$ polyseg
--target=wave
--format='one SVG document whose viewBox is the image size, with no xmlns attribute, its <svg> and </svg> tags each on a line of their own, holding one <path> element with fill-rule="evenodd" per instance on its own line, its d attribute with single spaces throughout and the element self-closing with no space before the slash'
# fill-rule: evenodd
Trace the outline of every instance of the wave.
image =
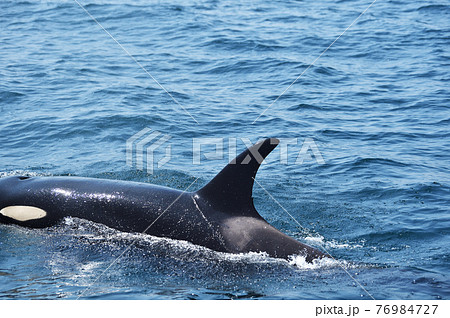
<svg viewBox="0 0 450 318">
<path fill-rule="evenodd" d="M 450 7 L 449 5 L 439 4 L 431 4 L 429 5 L 425 5 L 420 7 L 416 9 L 416 11 L 423 12 L 428 12 L 441 14 L 444 12 L 450 13 Z"/>
<path fill-rule="evenodd" d="M 26 96 L 26 94 L 14 91 L 0 91 L 0 99 L 2 102 L 14 102 L 21 98 L 22 97 Z"/>
</svg>

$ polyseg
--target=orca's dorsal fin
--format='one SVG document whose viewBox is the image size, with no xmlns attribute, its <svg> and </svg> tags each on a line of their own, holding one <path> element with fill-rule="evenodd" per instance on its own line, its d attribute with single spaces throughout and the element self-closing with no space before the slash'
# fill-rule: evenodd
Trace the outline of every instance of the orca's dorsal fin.
<svg viewBox="0 0 450 318">
<path fill-rule="evenodd" d="M 255 177 L 258 169 L 263 161 L 279 143 L 279 140 L 275 138 L 268 138 L 253 145 L 239 155 L 234 159 L 218 174 L 206 185 L 196 193 L 202 198 L 206 200 L 213 208 L 226 213 L 238 215 L 259 216 L 253 205 L 252 191 Z"/>
</svg>

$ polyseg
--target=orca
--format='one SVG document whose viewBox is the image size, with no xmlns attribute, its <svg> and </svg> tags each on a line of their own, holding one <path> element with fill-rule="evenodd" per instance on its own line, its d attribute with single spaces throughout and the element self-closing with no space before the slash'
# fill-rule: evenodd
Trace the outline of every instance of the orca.
<svg viewBox="0 0 450 318">
<path fill-rule="evenodd" d="M 207 184 L 198 191 L 190 192 L 144 183 L 77 177 L 41 177 L 11 176 L 0 179 L 0 222 L 35 228 L 41 228 L 55 225 L 67 216 L 90 220 L 124 232 L 144 233 L 149 235 L 187 241 L 219 252 L 234 253 L 263 252 L 271 257 L 288 259 L 292 256 L 303 255 L 308 263 L 329 255 L 302 243 L 276 229 L 261 217 L 254 207 L 252 195 L 254 179 L 262 162 L 278 144 L 279 140 L 275 138 L 267 138 L 248 148 L 233 160 Z"/>
</svg>

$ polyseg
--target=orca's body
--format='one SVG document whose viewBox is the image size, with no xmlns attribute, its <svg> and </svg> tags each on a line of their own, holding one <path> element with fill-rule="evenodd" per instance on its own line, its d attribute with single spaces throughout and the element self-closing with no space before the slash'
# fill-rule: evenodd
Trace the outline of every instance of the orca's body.
<svg viewBox="0 0 450 318">
<path fill-rule="evenodd" d="M 291 255 L 304 255 L 307 261 L 327 256 L 321 252 L 301 243 L 277 230 L 266 222 L 254 208 L 252 194 L 254 178 L 262 160 L 277 146 L 279 140 L 271 138 L 256 144 L 245 151 L 224 168 L 211 182 L 197 192 L 185 192 L 165 187 L 142 183 L 73 177 L 21 177 L 14 176 L 0 179 L 0 222 L 17 224 L 30 227 L 45 227 L 53 225 L 68 216 L 81 218 L 100 223 L 122 231 L 144 233 L 156 236 L 188 241 L 217 251 L 230 253 L 265 252 L 272 257 L 287 258 Z"/>
</svg>

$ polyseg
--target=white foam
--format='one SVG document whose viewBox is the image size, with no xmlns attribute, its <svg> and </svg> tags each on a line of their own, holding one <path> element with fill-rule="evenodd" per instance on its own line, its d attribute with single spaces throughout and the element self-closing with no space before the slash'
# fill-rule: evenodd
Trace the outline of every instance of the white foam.
<svg viewBox="0 0 450 318">
<path fill-rule="evenodd" d="M 289 264 L 298 268 L 308 270 L 312 270 L 324 268 L 338 267 L 336 266 L 342 267 L 342 266 L 346 267 L 350 266 L 348 262 L 341 260 L 336 260 L 332 258 L 327 257 L 319 259 L 315 259 L 310 263 L 306 261 L 306 257 L 301 255 L 293 255 L 289 257 Z"/>
<path fill-rule="evenodd" d="M 48 176 L 52 176 L 52 174 L 45 173 L 41 172 L 35 172 L 24 170 L 15 170 L 11 171 L 0 171 L 0 178 L 3 178 L 13 176 L 22 176 L 31 177 Z"/>
<path fill-rule="evenodd" d="M 169 251 L 168 256 L 174 259 L 196 258 L 206 260 L 218 260 L 236 263 L 279 264 L 289 266 L 294 266 L 299 269 L 306 270 L 312 270 L 342 266 L 351 267 L 351 264 L 342 260 L 335 260 L 331 258 L 316 259 L 311 263 L 306 262 L 305 257 L 300 255 L 292 255 L 288 260 L 270 257 L 267 253 L 261 252 L 252 252 L 235 254 L 222 252 L 218 252 L 202 246 L 196 245 L 187 241 L 178 240 L 139 233 L 132 233 L 124 232 L 110 228 L 102 224 L 96 223 L 82 219 L 70 217 L 66 217 L 64 223 L 72 229 L 72 235 L 87 239 L 91 241 L 98 241 L 109 245 L 115 241 L 125 240 L 131 244 L 134 243 L 138 246 L 151 249 L 162 249 Z M 315 242 L 324 242 L 323 237 L 314 237 Z"/>
<path fill-rule="evenodd" d="M 327 241 L 326 241 L 324 237 L 320 235 L 314 235 L 316 236 L 311 236 L 305 237 L 305 239 L 309 244 L 323 247 L 327 249 L 350 249 L 361 248 L 364 246 L 360 244 L 346 243 L 340 243 L 335 240 Z"/>
<path fill-rule="evenodd" d="M 305 237 L 305 240 L 311 243 L 314 243 L 319 245 L 323 245 L 324 241 L 324 237 L 319 235 L 315 235 L 317 236 L 309 236 Z"/>
</svg>

